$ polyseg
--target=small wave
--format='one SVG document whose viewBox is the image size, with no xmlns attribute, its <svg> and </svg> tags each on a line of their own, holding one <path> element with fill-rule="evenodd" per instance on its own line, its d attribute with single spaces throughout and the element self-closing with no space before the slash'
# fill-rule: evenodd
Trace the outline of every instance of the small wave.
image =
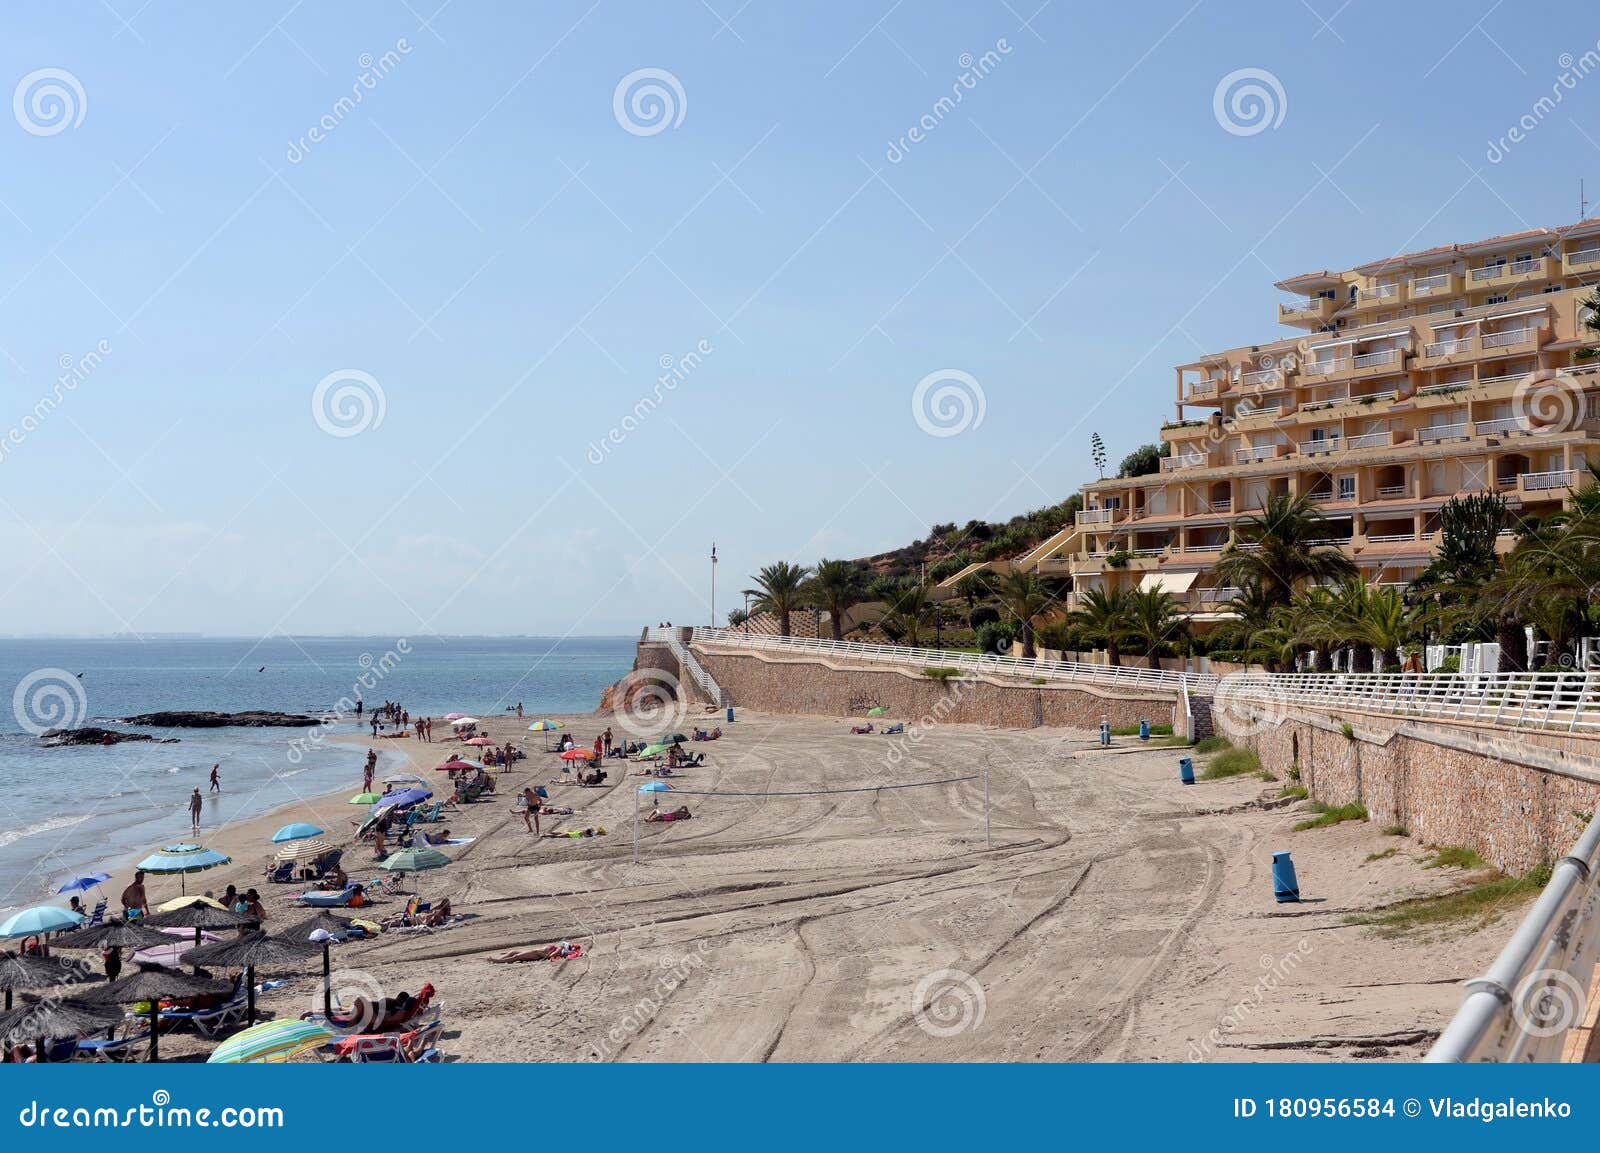
<svg viewBox="0 0 1600 1153">
<path fill-rule="evenodd" d="M 61 816 L 50 818 L 31 826 L 18 830 L 8 830 L 0 833 L 0 848 L 6 847 L 20 840 L 33 836 L 74 826 L 88 819 L 88 814 L 71 816 Z"/>
</svg>

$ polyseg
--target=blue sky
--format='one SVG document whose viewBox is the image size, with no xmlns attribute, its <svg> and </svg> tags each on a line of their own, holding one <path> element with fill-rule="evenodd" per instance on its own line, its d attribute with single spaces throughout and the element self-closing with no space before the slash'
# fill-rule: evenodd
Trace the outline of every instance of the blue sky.
<svg viewBox="0 0 1600 1153">
<path fill-rule="evenodd" d="M 1576 217 L 1580 176 L 1600 199 L 1600 77 L 1583 78 L 1496 164 L 1485 154 L 1600 36 L 1571 5 L 1307 3 L 1093 5 L 1010 3 L 449 3 L 205 6 L 113 0 L 6 12 L 0 70 L 15 116 L 0 116 L 0 356 L 0 477 L 0 632 L 601 633 L 706 619 L 709 544 L 720 545 L 719 615 L 762 562 L 871 553 L 921 536 L 932 522 L 1002 517 L 1063 499 L 1093 475 L 1086 444 L 1099 430 L 1114 460 L 1153 434 L 1172 404 L 1172 363 L 1275 334 L 1276 278 Z M 1261 132 L 1226 132 L 1212 109 L 1219 80 L 1243 68 L 1270 72 L 1283 94 Z M 957 434 L 911 409 L 919 380 L 953 370 L 983 405 Z M 671 106 L 665 123 L 614 105 L 620 82 L 648 68 Z M 315 417 L 312 396 L 329 379 L 383 405 Z M 694 351 L 693 366 L 667 389 L 656 378 Z M 100 348 L 71 389 L 55 378 Z M 33 105 L 30 94 L 54 86 L 67 103 Z M 887 155 L 926 116 L 924 138 Z"/>
</svg>

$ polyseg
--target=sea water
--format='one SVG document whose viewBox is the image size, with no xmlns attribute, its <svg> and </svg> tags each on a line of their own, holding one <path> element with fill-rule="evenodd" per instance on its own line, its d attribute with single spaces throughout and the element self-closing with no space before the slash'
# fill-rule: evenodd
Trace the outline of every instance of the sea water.
<svg viewBox="0 0 1600 1153">
<path fill-rule="evenodd" d="M 368 710 L 390 699 L 425 717 L 461 710 L 483 718 L 505 714 L 521 702 L 529 720 L 548 714 L 588 712 L 597 706 L 602 690 L 628 672 L 635 652 L 632 638 L 277 638 L 268 639 L 0 639 L 0 911 L 40 902 L 66 877 L 167 844 L 191 839 L 187 803 L 194 786 L 206 797 L 200 841 L 206 830 L 344 787 L 359 790 L 364 749 L 326 740 L 327 736 L 371 733 L 352 718 L 327 728 L 136 729 L 177 743 L 125 742 L 109 746 L 43 747 L 34 730 L 65 718 L 73 724 L 118 728 L 116 718 L 161 710 L 265 710 L 321 716 L 360 697 Z M 219 762 L 222 792 L 208 793 L 210 768 Z M 398 757 L 381 759 L 379 774 Z"/>
</svg>

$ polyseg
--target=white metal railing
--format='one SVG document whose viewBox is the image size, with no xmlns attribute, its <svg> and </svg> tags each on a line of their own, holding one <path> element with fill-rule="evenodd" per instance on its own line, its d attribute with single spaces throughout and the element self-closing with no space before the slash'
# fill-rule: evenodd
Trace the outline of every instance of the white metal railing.
<svg viewBox="0 0 1600 1153">
<path fill-rule="evenodd" d="M 1369 534 L 1365 537 L 1369 544 L 1404 542 L 1411 542 L 1417 540 L 1417 534 L 1413 531 L 1404 533 L 1375 535 Z"/>
<path fill-rule="evenodd" d="M 1466 436 L 1471 426 L 1465 422 L 1446 425 L 1429 426 L 1418 430 L 1418 441 L 1424 443 L 1439 441 Z"/>
<path fill-rule="evenodd" d="M 1351 359 L 1347 357 L 1336 357 L 1323 360 L 1308 361 L 1302 364 L 1301 372 L 1303 376 L 1311 377 L 1328 375 L 1349 368 L 1351 364 Z"/>
<path fill-rule="evenodd" d="M 1279 446 L 1275 445 L 1267 445 L 1244 449 L 1236 450 L 1235 459 L 1237 463 L 1249 463 L 1268 460 L 1276 458 Z"/>
<path fill-rule="evenodd" d="M 1346 443 L 1351 450 L 1391 446 L 1393 439 L 1393 432 L 1386 430 L 1355 435 L 1348 438 Z"/>
<path fill-rule="evenodd" d="M 1080 525 L 1111 523 L 1113 519 L 1115 510 L 1107 508 L 1089 509 L 1081 510 L 1076 513 L 1076 523 Z"/>
<path fill-rule="evenodd" d="M 1282 411 L 1282 404 L 1277 402 L 1263 404 L 1251 405 L 1240 403 L 1235 409 L 1233 415 L 1235 419 L 1271 413 L 1277 413 Z"/>
<path fill-rule="evenodd" d="M 1474 382 L 1464 382 L 1480 386 L 1484 386 L 1513 381 L 1519 381 L 1527 377 L 1532 370 L 1531 369 L 1521 372 L 1504 374 L 1487 377 L 1481 377 Z"/>
<path fill-rule="evenodd" d="M 1332 490 L 1310 491 L 1307 496 L 1310 501 L 1314 503 L 1325 503 L 1334 500 L 1334 493 Z"/>
<path fill-rule="evenodd" d="M 1516 431 L 1527 431 L 1527 427 L 1517 417 L 1504 417 L 1489 420 L 1475 422 L 1475 428 L 1477 435 L 1492 435 Z"/>
<path fill-rule="evenodd" d="M 1437 291 L 1450 289 L 1452 277 L 1447 272 L 1414 279 L 1412 283 L 1412 296 L 1430 295 Z"/>
<path fill-rule="evenodd" d="M 1168 545 L 1148 548 L 1137 548 L 1130 551 L 1130 555 L 1134 557 L 1152 557 L 1164 555 L 1168 549 Z"/>
<path fill-rule="evenodd" d="M 1313 312 L 1319 310 L 1327 298 L 1321 297 L 1313 297 L 1294 300 L 1280 305 L 1281 309 L 1285 313 Z"/>
<path fill-rule="evenodd" d="M 1465 389 L 1472 386 L 1473 382 L 1468 380 L 1441 382 L 1424 386 L 1418 389 L 1418 395 L 1427 395 L 1440 394 Z"/>
<path fill-rule="evenodd" d="M 1510 264 L 1510 270 L 1513 275 L 1519 275 L 1538 270 L 1542 265 L 1542 258 L 1535 257 L 1515 260 Z"/>
<path fill-rule="evenodd" d="M 1494 962 L 1481 976 L 1467 982 L 1461 1006 L 1423 1060 L 1430 1063 L 1475 1062 L 1557 1062 L 1565 1058 L 1569 1032 L 1585 1023 L 1584 1007 L 1600 945 L 1600 815 L 1594 816 L 1572 848 L 1552 868 L 1550 880 Z"/>
<path fill-rule="evenodd" d="M 1202 513 L 1210 512 L 1219 513 L 1227 513 L 1231 511 L 1232 506 L 1232 502 L 1231 498 L 1224 498 L 1210 501 L 1206 506 L 1199 510 Z"/>
<path fill-rule="evenodd" d="M 1407 495 L 1408 487 L 1406 484 L 1397 485 L 1379 486 L 1376 491 L 1379 497 L 1390 497 Z"/>
<path fill-rule="evenodd" d="M 1390 300 L 1398 297 L 1398 285 L 1393 283 L 1376 285 L 1372 287 L 1358 289 L 1357 298 L 1358 303 Z"/>
<path fill-rule="evenodd" d="M 1524 473 L 1519 476 L 1520 485 L 1524 490 L 1541 491 L 1562 488 L 1572 487 L 1577 474 L 1573 471 L 1559 470 L 1553 471 Z"/>
<path fill-rule="evenodd" d="M 1217 587 L 1197 589 L 1196 593 L 1202 603 L 1225 603 L 1234 599 L 1241 595 L 1241 589 L 1236 586 L 1217 586 Z"/>
<path fill-rule="evenodd" d="M 1392 400 L 1398 397 L 1398 389 L 1388 389 L 1370 393 L 1356 394 L 1352 393 L 1349 399 L 1354 402 L 1360 403 L 1367 402 L 1374 402 L 1386 400 Z"/>
<path fill-rule="evenodd" d="M 731 647 L 834 657 L 858 661 L 928 668 L 951 667 L 976 673 L 1006 674 L 1070 681 L 1086 681 L 1176 692 L 1186 675 L 1193 691 L 1210 693 L 1216 688 L 1217 676 L 1143 668 L 1021 658 L 945 650 L 751 634 L 725 629 L 694 629 L 694 645 Z"/>
<path fill-rule="evenodd" d="M 1281 378 L 1283 374 L 1281 369 L 1275 367 L 1267 369 L 1253 370 L 1242 374 L 1240 380 L 1243 385 L 1250 386 L 1275 382 Z"/>
<path fill-rule="evenodd" d="M 1470 351 L 1472 344 L 1471 337 L 1445 340 L 1427 343 L 1424 347 L 1425 356 L 1430 357 L 1448 356 Z"/>
<path fill-rule="evenodd" d="M 1576 265 L 1600 262 L 1600 246 L 1596 246 L 1577 250 L 1568 253 L 1566 259 L 1569 264 Z"/>
<path fill-rule="evenodd" d="M 1476 282 L 1492 279 L 1506 273 L 1507 266 L 1503 263 L 1494 264 L 1477 267 L 1470 269 L 1469 276 L 1471 281 Z"/>
<path fill-rule="evenodd" d="M 1186 553 L 1195 553 L 1214 552 L 1219 551 L 1225 547 L 1225 542 L 1217 542 L 1215 543 L 1208 543 L 1192 544 L 1183 546 L 1182 552 Z"/>
<path fill-rule="evenodd" d="M 1317 455 L 1335 452 L 1340 449 L 1341 441 L 1337 435 L 1321 439 L 1298 442 L 1298 450 L 1303 455 Z"/>
<path fill-rule="evenodd" d="M 1357 368 L 1364 368 L 1376 365 L 1393 363 L 1399 359 L 1400 349 L 1388 349 L 1359 354 L 1353 357 L 1353 365 Z"/>
<path fill-rule="evenodd" d="M 1531 326 L 1524 326 L 1518 328 L 1483 334 L 1480 339 L 1483 348 L 1505 347 L 1523 342 L 1531 338 L 1531 334 L 1535 331 Z"/>
<path fill-rule="evenodd" d="M 1207 458 L 1203 455 L 1198 454 L 1180 457 L 1169 457 L 1161 459 L 1161 472 L 1169 472 L 1205 466 Z"/>
<path fill-rule="evenodd" d="M 684 631 L 674 627 L 654 627 L 646 630 L 646 638 L 650 640 L 665 643 L 679 663 L 680 668 L 720 707 L 724 707 L 731 702 L 723 689 L 697 659 L 688 646 L 684 644 L 682 639 Z"/>
</svg>

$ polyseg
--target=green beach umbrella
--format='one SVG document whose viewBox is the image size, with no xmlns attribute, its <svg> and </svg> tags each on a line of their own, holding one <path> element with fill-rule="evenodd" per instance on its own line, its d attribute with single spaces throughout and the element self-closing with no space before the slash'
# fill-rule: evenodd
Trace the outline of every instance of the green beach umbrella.
<svg viewBox="0 0 1600 1153">
<path fill-rule="evenodd" d="M 870 717 L 876 717 L 885 715 L 890 711 L 884 706 L 877 706 L 868 710 L 867 715 Z"/>
<path fill-rule="evenodd" d="M 658 742 L 647 746 L 637 755 L 641 757 L 648 757 L 658 755 L 667 751 L 671 747 L 667 744 Z"/>
<path fill-rule="evenodd" d="M 416 873 L 446 867 L 452 863 L 450 858 L 434 849 L 423 846 L 414 846 L 396 852 L 380 863 L 379 867 L 385 871 L 399 873 L 412 872 Z M 414 881 L 414 891 L 420 890 Z"/>
<path fill-rule="evenodd" d="M 376 803 L 382 799 L 382 794 L 368 792 L 364 792 L 356 795 L 349 799 L 348 803 L 358 805 L 371 805 Z"/>
<path fill-rule="evenodd" d="M 323 1024 L 300 1020 L 272 1020 L 243 1030 L 220 1044 L 207 1059 L 207 1063 L 279 1063 L 287 1061 L 299 1054 L 322 1046 L 334 1038 L 334 1033 Z"/>
</svg>

